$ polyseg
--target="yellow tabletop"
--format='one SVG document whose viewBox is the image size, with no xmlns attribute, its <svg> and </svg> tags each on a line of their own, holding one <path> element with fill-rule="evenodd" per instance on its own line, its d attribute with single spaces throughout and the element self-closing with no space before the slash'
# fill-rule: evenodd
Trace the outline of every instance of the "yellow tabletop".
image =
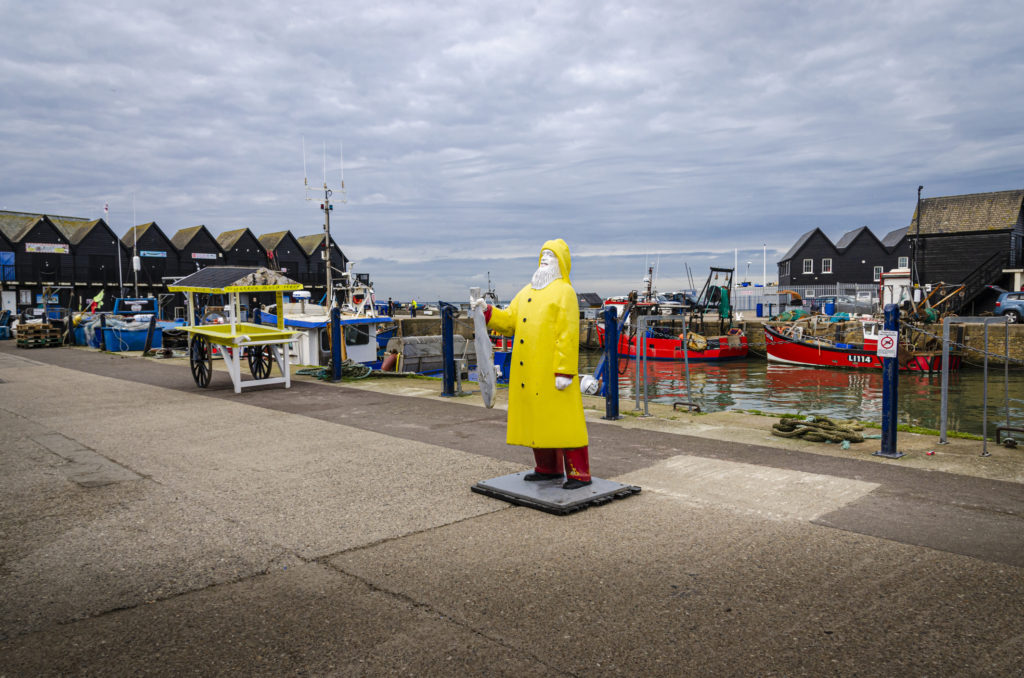
<svg viewBox="0 0 1024 678">
<path fill-rule="evenodd" d="M 250 323 L 236 323 L 233 327 L 230 323 L 220 324 L 188 326 L 183 327 L 188 333 L 206 336 L 213 343 L 227 345 L 234 345 L 243 342 L 251 344 L 292 339 L 298 332 L 287 330 L 281 330 L 275 327 Z"/>
</svg>

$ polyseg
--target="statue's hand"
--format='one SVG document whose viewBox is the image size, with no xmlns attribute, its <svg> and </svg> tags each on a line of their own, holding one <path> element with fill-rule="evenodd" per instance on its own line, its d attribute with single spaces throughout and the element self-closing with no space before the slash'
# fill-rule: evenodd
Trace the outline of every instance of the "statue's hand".
<svg viewBox="0 0 1024 678">
<path fill-rule="evenodd" d="M 559 375 L 555 377 L 555 386 L 557 390 L 563 390 L 569 386 L 572 382 L 572 379 L 573 378 Z"/>
<path fill-rule="evenodd" d="M 471 298 L 470 303 L 470 307 L 472 311 L 478 310 L 486 311 L 488 304 L 484 299 L 480 298 Z"/>
<path fill-rule="evenodd" d="M 469 287 L 469 295 L 470 309 L 473 310 L 478 308 L 478 302 L 481 301 L 481 288 L 477 287 Z"/>
</svg>

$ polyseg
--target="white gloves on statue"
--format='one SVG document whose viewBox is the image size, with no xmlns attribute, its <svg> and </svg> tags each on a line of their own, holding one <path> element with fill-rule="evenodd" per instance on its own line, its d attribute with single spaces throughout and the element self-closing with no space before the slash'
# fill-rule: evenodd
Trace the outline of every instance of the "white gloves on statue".
<svg viewBox="0 0 1024 678">
<path fill-rule="evenodd" d="M 555 376 L 555 386 L 557 390 L 563 390 L 569 386 L 572 382 L 572 378 L 564 376 Z"/>
<path fill-rule="evenodd" d="M 470 295 L 470 312 L 477 310 L 485 311 L 487 307 L 487 303 L 480 295 L 481 288 L 477 287 L 472 287 L 469 289 Z"/>
</svg>

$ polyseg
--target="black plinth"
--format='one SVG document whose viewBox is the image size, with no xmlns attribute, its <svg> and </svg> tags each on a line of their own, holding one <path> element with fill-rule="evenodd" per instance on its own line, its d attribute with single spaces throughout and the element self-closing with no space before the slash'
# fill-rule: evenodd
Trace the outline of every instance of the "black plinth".
<svg viewBox="0 0 1024 678">
<path fill-rule="evenodd" d="M 642 488 L 594 477 L 591 484 L 574 490 L 566 490 L 562 488 L 563 479 L 529 482 L 522 479 L 530 470 L 515 473 L 479 482 L 470 489 L 475 492 L 514 504 L 558 515 L 565 515 L 610 502 L 615 499 L 621 499 L 641 492 Z"/>
</svg>

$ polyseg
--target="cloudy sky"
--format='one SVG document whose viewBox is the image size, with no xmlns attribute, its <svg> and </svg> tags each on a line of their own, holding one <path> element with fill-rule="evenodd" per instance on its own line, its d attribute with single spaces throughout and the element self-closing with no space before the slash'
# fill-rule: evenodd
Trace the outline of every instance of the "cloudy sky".
<svg viewBox="0 0 1024 678">
<path fill-rule="evenodd" d="M 657 265 L 661 290 L 688 287 L 687 266 L 699 288 L 709 265 L 739 265 L 738 275 L 760 281 L 766 260 L 770 280 L 777 260 L 804 231 L 819 227 L 834 238 L 864 224 L 880 235 L 909 223 L 920 184 L 925 197 L 1021 188 L 1024 183 L 1024 59 L 1016 3 L 949 0 L 876 2 L 594 1 L 488 2 L 483 0 L 336 2 L 38 2 L 0 0 L 0 168 L 0 208 L 96 218 L 109 201 L 111 225 L 121 234 L 133 223 L 155 221 L 167 232 L 204 223 L 215 233 L 247 225 L 258 234 L 287 228 L 299 236 L 323 229 L 319 204 L 305 201 L 303 150 L 310 185 L 323 186 L 326 146 L 327 184 L 339 188 L 339 145 L 343 143 L 346 202 L 333 211 L 332 234 L 360 271 L 371 272 L 379 296 L 460 299 L 469 285 L 486 285 L 487 272 L 505 299 L 528 280 L 542 241 L 561 236 L 571 245 L 576 290 L 619 295 L 639 286 L 646 265 Z"/>
</svg>

